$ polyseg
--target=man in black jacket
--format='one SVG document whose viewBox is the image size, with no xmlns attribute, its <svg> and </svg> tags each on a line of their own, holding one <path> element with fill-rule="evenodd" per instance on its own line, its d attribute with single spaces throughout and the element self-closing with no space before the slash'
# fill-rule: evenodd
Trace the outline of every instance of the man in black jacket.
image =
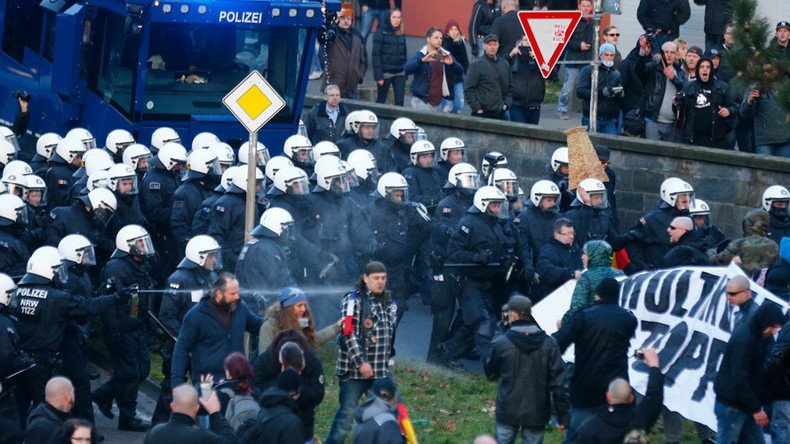
<svg viewBox="0 0 790 444">
<path fill-rule="evenodd" d="M 558 346 L 554 338 L 546 335 L 535 322 L 531 314 L 532 303 L 529 298 L 519 295 L 510 296 L 507 306 L 510 329 L 504 334 L 497 337 L 492 344 L 492 350 L 484 366 L 485 373 L 489 380 L 501 379 L 497 393 L 496 416 L 496 439 L 498 443 L 514 444 L 520 428 L 523 443 L 541 442 L 550 413 L 550 405 L 553 398 L 560 424 L 563 429 L 568 423 L 568 404 L 563 390 L 564 366 Z"/>
<path fill-rule="evenodd" d="M 512 102 L 512 91 L 510 65 L 504 58 L 497 55 L 499 48 L 499 37 L 494 34 L 490 34 L 484 38 L 484 55 L 473 62 L 469 68 L 465 85 L 464 95 L 472 111 L 473 116 L 503 120 L 507 120 L 506 113 Z"/>
<path fill-rule="evenodd" d="M 646 98 L 644 115 L 648 120 L 646 124 L 645 138 L 653 140 L 673 141 L 675 137 L 674 124 L 676 117 L 672 105 L 672 100 L 678 92 L 684 88 L 687 82 L 685 72 L 678 68 L 674 68 L 674 63 L 677 58 L 677 46 L 669 40 L 661 45 L 660 50 L 663 56 L 658 62 L 648 62 L 649 57 L 637 57 L 635 71 L 644 85 Z M 657 43 L 651 46 L 655 52 Z"/>
<path fill-rule="evenodd" d="M 326 140 L 334 142 L 340 140 L 348 113 L 346 108 L 341 102 L 341 91 L 337 85 L 331 84 L 324 89 L 324 101 L 317 104 L 305 115 L 304 121 L 310 140 L 314 143 Z"/>
<path fill-rule="evenodd" d="M 790 439 L 790 430 L 787 426 L 790 419 L 790 323 L 786 323 L 780 332 L 773 347 L 767 356 L 763 367 L 769 394 L 772 401 L 771 432 L 772 441 L 777 443 L 786 442 Z"/>
<path fill-rule="evenodd" d="M 616 50 L 615 46 L 609 43 L 605 43 L 598 49 L 601 62 L 598 68 L 599 72 L 596 125 L 598 132 L 615 135 L 619 134 L 618 126 L 621 104 L 624 93 L 620 78 L 620 72 L 614 68 L 614 58 Z M 575 94 L 582 100 L 582 111 L 583 115 L 581 123 L 589 128 L 590 110 L 590 103 L 592 96 L 592 65 L 587 65 L 580 71 Z"/>
<path fill-rule="evenodd" d="M 724 42 L 724 34 L 727 26 L 731 19 L 732 14 L 731 5 L 731 0 L 694 0 L 695 5 L 705 6 L 704 30 L 705 32 L 705 51 L 707 52 L 713 49 L 721 49 Z"/>
<path fill-rule="evenodd" d="M 522 36 L 519 44 L 511 50 L 507 57 L 511 67 L 513 91 L 513 101 L 510 111 L 510 121 L 539 125 L 541 105 L 545 97 L 545 80 L 542 76 L 534 53 L 526 36 Z"/>
<path fill-rule="evenodd" d="M 606 395 L 609 408 L 599 410 L 595 417 L 590 420 L 581 430 L 575 442 L 580 444 L 587 443 L 606 443 L 617 444 L 622 443 L 625 436 L 632 430 L 646 430 L 651 428 L 657 420 L 662 406 L 664 377 L 659 368 L 659 358 L 657 352 L 652 349 L 644 349 L 644 362 L 649 368 L 649 373 L 646 393 L 639 405 L 635 405 L 633 392 L 631 387 L 626 379 L 618 378 L 610 383 Z"/>
<path fill-rule="evenodd" d="M 543 246 L 537 259 L 536 271 L 540 276 L 540 286 L 533 286 L 533 299 L 538 301 L 571 279 L 578 279 L 582 272 L 583 268 L 581 257 L 581 251 L 574 241 L 575 237 L 575 230 L 573 222 L 566 218 L 559 218 L 554 223 L 553 239 Z"/>
<path fill-rule="evenodd" d="M 577 312 L 554 335 L 563 353 L 571 343 L 575 343 L 575 367 L 570 383 L 571 418 L 565 442 L 573 442 L 582 425 L 595 415 L 597 408 L 605 405 L 608 385 L 615 378 L 628 379 L 628 351 L 631 338 L 634 334 L 637 326 L 637 319 L 632 313 L 618 305 L 620 284 L 612 277 L 603 279 L 595 289 L 596 301 L 594 305 Z"/>
<path fill-rule="evenodd" d="M 30 412 L 24 436 L 24 443 L 45 443 L 58 442 L 56 438 L 61 437 L 62 425 L 69 417 L 69 413 L 74 405 L 74 388 L 70 380 L 64 377 L 54 377 L 47 382 L 45 389 L 45 402 L 41 403 Z"/>
<path fill-rule="evenodd" d="M 216 391 L 212 391 L 210 397 L 206 400 L 198 397 L 198 393 L 192 385 L 184 384 L 173 389 L 173 401 L 171 405 L 172 413 L 168 422 L 154 427 L 145 437 L 144 444 L 185 443 L 202 443 L 233 444 L 238 443 L 232 429 L 220 411 L 220 403 Z M 195 420 L 201 405 L 209 415 L 209 430 L 205 430 L 198 427 Z"/>
<path fill-rule="evenodd" d="M 638 74 L 636 69 L 638 59 L 643 65 L 652 57 L 652 46 L 643 34 L 628 55 L 624 58 L 617 68 L 621 75 L 621 83 L 624 89 L 624 96 L 621 103 L 623 116 L 622 134 L 639 138 L 645 134 L 645 116 L 644 101 L 645 87 L 642 79 Z"/>
<path fill-rule="evenodd" d="M 490 33 L 493 22 L 500 14 L 500 9 L 495 0 L 477 0 L 473 6 L 471 17 L 469 22 L 468 35 L 472 56 L 477 57 L 482 56 L 483 38 Z"/>
<path fill-rule="evenodd" d="M 491 29 L 491 33 L 496 35 L 500 38 L 499 47 L 497 54 L 500 57 L 505 57 L 517 44 L 524 34 L 524 31 L 518 17 L 518 12 L 519 6 L 517 0 L 502 0 L 501 5 L 502 15 L 494 20 Z"/>
<path fill-rule="evenodd" d="M 714 390 L 716 394 L 715 411 L 717 419 L 717 442 L 727 443 L 736 442 L 764 442 L 761 428 L 769 424 L 769 419 L 762 407 L 761 397 L 764 393 L 765 385 L 762 371 L 767 347 L 773 335 L 779 330 L 785 321 L 785 317 L 778 305 L 765 300 L 754 315 L 749 324 L 736 328 L 728 343 L 718 372 L 714 382 Z"/>
<path fill-rule="evenodd" d="M 670 249 L 663 257 L 664 268 L 695 265 L 697 266 L 708 265 L 709 261 L 706 252 L 706 242 L 702 230 L 696 229 L 695 228 L 691 218 L 683 216 L 674 218 L 667 230 L 670 240 Z"/>
<path fill-rule="evenodd" d="M 297 408 L 296 399 L 300 397 L 301 385 L 301 379 L 299 373 L 291 368 L 287 368 L 278 376 L 276 386 L 267 389 L 261 396 L 259 400 L 261 407 L 254 421 L 246 423 L 246 427 L 240 428 L 241 441 L 245 444 L 300 444 L 305 443 L 303 425 L 295 413 Z"/>
<path fill-rule="evenodd" d="M 679 37 L 679 28 L 689 20 L 691 11 L 688 0 L 641 0 L 637 10 L 637 19 L 645 31 L 652 31 L 655 36 L 655 40 L 654 51 L 665 42 L 671 41 Z"/>
</svg>

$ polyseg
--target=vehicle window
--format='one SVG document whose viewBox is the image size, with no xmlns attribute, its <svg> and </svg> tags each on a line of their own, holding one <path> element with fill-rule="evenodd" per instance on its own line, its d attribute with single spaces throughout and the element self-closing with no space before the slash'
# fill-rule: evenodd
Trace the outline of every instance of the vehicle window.
<svg viewBox="0 0 790 444">
<path fill-rule="evenodd" d="M 29 47 L 33 52 L 38 52 L 40 43 L 43 11 L 38 5 L 38 1 L 24 0 L 6 0 L 6 7 L 4 13 L 4 24 L 2 40 L 2 51 L 23 64 L 24 48 Z"/>
</svg>

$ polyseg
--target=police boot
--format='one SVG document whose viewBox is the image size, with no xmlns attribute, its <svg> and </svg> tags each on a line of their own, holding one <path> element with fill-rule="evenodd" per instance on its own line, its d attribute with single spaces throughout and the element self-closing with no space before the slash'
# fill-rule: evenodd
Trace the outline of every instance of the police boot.
<svg viewBox="0 0 790 444">
<path fill-rule="evenodd" d="M 118 429 L 123 431 L 140 432 L 146 432 L 150 428 L 150 424 L 135 416 L 133 418 L 126 420 L 119 420 Z"/>
</svg>

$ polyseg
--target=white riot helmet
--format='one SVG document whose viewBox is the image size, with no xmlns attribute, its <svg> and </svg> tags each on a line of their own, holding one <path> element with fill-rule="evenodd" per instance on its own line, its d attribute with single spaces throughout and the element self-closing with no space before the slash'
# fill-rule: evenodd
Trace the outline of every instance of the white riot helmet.
<svg viewBox="0 0 790 444">
<path fill-rule="evenodd" d="M 109 170 L 115 163 L 113 159 L 109 153 L 103 150 L 90 150 L 83 155 L 82 163 L 85 169 L 85 174 L 89 176 L 95 172 L 101 170 Z"/>
<path fill-rule="evenodd" d="M 689 216 L 693 217 L 696 216 L 709 216 L 711 211 L 709 206 L 704 200 L 700 199 L 695 199 L 692 204 L 689 208 Z"/>
<path fill-rule="evenodd" d="M 221 142 L 217 142 L 210 145 L 208 149 L 214 153 L 218 158 L 220 165 L 226 169 L 231 166 L 235 163 L 235 156 L 233 150 L 231 146 L 225 143 Z"/>
<path fill-rule="evenodd" d="M 43 246 L 34 251 L 31 255 L 27 263 L 26 272 L 29 275 L 34 275 L 47 280 L 62 283 L 67 282 L 67 273 L 63 259 L 56 247 L 48 246 Z M 22 278 L 21 283 L 28 283 L 27 275 Z"/>
<path fill-rule="evenodd" d="M 357 119 L 357 115 L 362 111 L 360 110 L 353 110 L 348 113 L 345 120 L 344 126 L 344 130 L 346 134 L 355 134 L 355 128 L 353 124 Z"/>
<path fill-rule="evenodd" d="M 242 192 L 246 192 L 248 188 L 248 166 L 244 166 L 239 168 L 234 168 L 230 176 L 232 186 L 228 191 Z M 256 190 L 262 183 L 265 177 L 259 168 L 255 167 L 255 174 Z"/>
<path fill-rule="evenodd" d="M 134 138 L 131 133 L 123 129 L 115 129 L 108 134 L 105 141 L 105 148 L 116 155 L 122 154 L 126 148 L 135 143 Z"/>
<path fill-rule="evenodd" d="M 160 127 L 155 130 L 152 134 L 151 139 L 151 149 L 152 153 L 158 153 L 159 149 L 160 151 L 164 145 L 168 143 L 174 143 L 181 144 L 181 140 L 180 137 L 176 131 L 169 127 Z"/>
<path fill-rule="evenodd" d="M 476 190 L 480 188 L 480 179 L 477 170 L 473 165 L 466 163 L 458 163 L 451 168 L 448 174 L 448 183 L 456 188 L 464 190 Z"/>
<path fill-rule="evenodd" d="M 25 187 L 23 196 L 23 200 L 28 203 L 35 206 L 41 206 L 46 204 L 47 200 L 47 188 L 46 184 L 42 178 L 33 174 L 25 175 Z"/>
<path fill-rule="evenodd" d="M 160 148 L 156 156 L 158 160 L 166 170 L 171 171 L 178 165 L 185 165 L 187 161 L 187 153 L 185 148 L 180 143 L 174 142 L 168 142 Z"/>
<path fill-rule="evenodd" d="M 257 150 L 255 156 L 257 166 L 262 168 L 266 166 L 270 160 L 269 152 L 265 145 L 257 141 Z M 238 154 L 238 160 L 240 164 L 248 164 L 249 154 L 249 141 L 242 143 L 239 149 Z"/>
<path fill-rule="evenodd" d="M 3 170 L 2 174 L 2 178 L 5 179 L 12 175 L 18 176 L 22 176 L 33 173 L 32 169 L 28 163 L 20 160 L 12 160 L 7 164 Z"/>
<path fill-rule="evenodd" d="M 277 172 L 282 169 L 286 167 L 293 167 L 294 165 L 292 161 L 288 158 L 284 156 L 275 156 L 268 161 L 265 167 L 265 175 L 270 181 L 274 181 Z"/>
<path fill-rule="evenodd" d="M 221 247 L 213 237 L 206 235 L 197 235 L 190 239 L 185 248 L 185 259 L 199 266 L 213 271 L 222 269 L 222 264 Z M 183 261 L 179 266 L 185 265 Z"/>
<path fill-rule="evenodd" d="M 511 200 L 514 200 L 518 198 L 518 179 L 515 173 L 509 169 L 505 168 L 496 168 L 489 178 L 489 183 L 501 190 L 506 197 Z"/>
<path fill-rule="evenodd" d="M 2 182 L 6 187 L 7 192 L 12 195 L 23 198 L 27 182 L 25 178 L 26 174 L 20 174 L 13 172 L 6 174 L 4 170 Z"/>
<path fill-rule="evenodd" d="M 251 234 L 255 236 L 262 236 L 267 234 L 264 228 L 270 231 L 278 236 L 282 236 L 286 232 L 294 225 L 294 220 L 289 212 L 281 208 L 269 208 L 260 216 L 259 226 L 254 229 Z"/>
<path fill-rule="evenodd" d="M 678 178 L 669 178 L 662 183 L 660 190 L 660 197 L 662 201 L 671 207 L 675 207 L 679 196 L 688 195 L 691 203 L 694 199 L 694 191 L 692 186 L 688 183 Z"/>
<path fill-rule="evenodd" d="M 93 174 L 88 176 L 88 180 L 86 184 L 86 188 L 90 191 L 97 189 L 109 189 L 109 173 L 106 171 L 98 171 Z"/>
<path fill-rule="evenodd" d="M 246 170 L 246 166 L 239 165 L 237 166 L 232 166 L 227 169 L 223 173 L 221 177 L 220 183 L 215 187 L 214 191 L 219 193 L 223 193 L 230 189 L 232 185 L 232 175 L 236 169 L 240 168 Z"/>
<path fill-rule="evenodd" d="M 50 158 L 55 162 L 68 164 L 72 164 L 75 159 L 80 158 L 86 151 L 86 150 L 82 142 L 78 139 L 70 138 L 68 136 L 59 141 L 56 147 L 55 154 Z"/>
<path fill-rule="evenodd" d="M 505 195 L 501 190 L 494 186 L 482 186 L 475 194 L 473 200 L 473 206 L 481 213 L 488 214 L 501 219 L 507 219 L 509 216 L 509 211 L 507 199 Z M 497 203 L 500 205 L 491 205 Z"/>
<path fill-rule="evenodd" d="M 551 165 L 552 169 L 555 173 L 559 173 L 559 169 L 563 164 L 568 165 L 569 163 L 569 156 L 567 147 L 561 147 L 556 149 L 553 153 L 551 157 Z"/>
<path fill-rule="evenodd" d="M 309 193 L 309 181 L 305 172 L 300 168 L 292 166 L 286 166 L 278 171 L 274 176 L 272 194 L 285 194 L 297 196 L 307 196 Z"/>
<path fill-rule="evenodd" d="M 373 183 L 376 183 L 380 175 L 376 163 L 375 157 L 368 151 L 364 149 L 357 149 L 348 154 L 347 161 L 358 177 L 363 180 L 366 180 L 370 179 Z"/>
<path fill-rule="evenodd" d="M 594 178 L 589 178 L 582 180 L 578 185 L 586 192 L 590 199 L 590 206 L 597 209 L 603 209 L 608 208 L 608 195 L 605 186 L 601 181 Z M 583 203 L 579 194 L 577 193 L 576 199 Z"/>
<path fill-rule="evenodd" d="M 116 249 L 112 256 L 113 258 L 128 255 L 139 257 L 149 257 L 155 255 L 155 250 L 149 233 L 142 226 L 131 224 L 133 225 L 127 225 L 120 229 L 116 236 L 115 243 Z"/>
<path fill-rule="evenodd" d="M 79 199 L 86 205 L 90 206 L 91 210 L 92 223 L 98 226 L 105 226 L 117 209 L 117 200 L 113 192 L 105 188 L 94 188 L 85 196 L 80 196 Z"/>
<path fill-rule="evenodd" d="M 77 234 L 71 234 L 62 238 L 57 247 L 60 254 L 65 260 L 77 265 L 96 265 L 96 258 L 93 244 L 85 236 Z"/>
<path fill-rule="evenodd" d="M 767 188 L 764 192 L 762 198 L 762 208 L 766 211 L 770 213 L 772 212 L 773 204 L 775 202 L 782 202 L 786 203 L 785 212 L 790 211 L 787 207 L 788 202 L 790 202 L 790 193 L 784 186 L 778 185 L 774 185 Z"/>
<path fill-rule="evenodd" d="M 413 143 L 410 148 L 410 159 L 412 164 L 419 167 L 423 167 L 419 163 L 419 158 L 423 155 L 430 154 L 432 163 L 435 157 L 436 152 L 435 147 L 432 143 L 426 140 L 418 140 Z M 429 166 L 423 168 L 431 167 Z"/>
<path fill-rule="evenodd" d="M 499 168 L 508 168 L 508 163 L 507 158 L 501 153 L 496 151 L 492 151 L 486 153 L 483 157 L 481 164 L 481 173 L 484 178 L 488 178 L 492 170 Z"/>
<path fill-rule="evenodd" d="M 534 206 L 543 211 L 558 211 L 558 207 L 560 194 L 560 190 L 554 182 L 547 180 L 538 180 L 532 187 L 530 193 L 530 200 Z M 554 207 L 550 208 L 543 208 L 541 204 L 542 199 L 546 197 L 553 197 L 556 199 Z"/>
<path fill-rule="evenodd" d="M 324 156 L 331 155 L 340 158 L 342 154 L 336 144 L 330 141 L 320 141 L 312 148 L 311 155 L 313 162 L 317 162 L 320 158 Z"/>
<path fill-rule="evenodd" d="M 5 126 L 0 126 L 0 138 L 8 142 L 14 147 L 15 151 L 19 151 L 20 149 L 17 138 L 13 131 L 9 128 Z"/>
<path fill-rule="evenodd" d="M 109 185 L 109 189 L 122 195 L 136 195 L 138 192 L 137 176 L 135 171 L 129 166 L 125 164 L 114 164 L 108 171 Z"/>
<path fill-rule="evenodd" d="M 212 145 L 220 142 L 219 138 L 214 134 L 210 132 L 201 132 L 194 137 L 191 144 L 191 151 L 195 151 L 201 149 L 208 149 Z"/>
<path fill-rule="evenodd" d="M 405 178 L 397 173 L 392 172 L 382 175 L 377 184 L 377 192 L 380 197 L 392 202 L 400 204 L 405 204 L 409 202 L 409 193 L 408 184 Z"/>
<path fill-rule="evenodd" d="M 212 176 L 221 177 L 222 172 L 218 157 L 214 153 L 209 150 L 205 150 L 201 149 L 190 153 L 187 158 L 186 169 L 184 180 L 201 179 Z"/>
<path fill-rule="evenodd" d="M 305 137 L 297 135 L 292 135 L 284 141 L 283 154 L 293 161 L 304 164 L 308 164 L 312 162 L 312 153 L 313 147 L 309 139 Z"/>
<path fill-rule="evenodd" d="M 372 111 L 366 110 L 359 110 L 353 117 L 351 124 L 352 131 L 365 140 L 374 140 L 378 138 L 379 132 L 379 122 L 377 116 Z M 360 131 L 364 127 L 370 127 L 373 131 Z M 352 115 L 347 116 L 347 121 L 351 116 Z"/>
<path fill-rule="evenodd" d="M 12 278 L 5 274 L 0 273 L 0 306 L 11 307 L 11 302 L 15 295 L 17 288 L 17 286 L 12 279 Z"/>
<path fill-rule="evenodd" d="M 4 139 L 0 139 L 0 165 L 6 165 L 12 161 L 16 156 L 17 151 L 11 143 Z"/>
<path fill-rule="evenodd" d="M 341 164 L 339 159 L 335 162 L 330 160 L 317 165 L 315 170 L 317 187 L 326 191 L 330 191 L 339 194 L 350 192 L 350 186 L 348 180 L 346 168 Z"/>
<path fill-rule="evenodd" d="M 409 145 L 417 138 L 417 134 L 421 129 L 410 119 L 402 117 L 394 120 L 390 127 L 390 135 L 396 139 L 405 142 Z M 409 133 L 412 137 L 412 141 L 409 143 L 405 138 Z"/>
<path fill-rule="evenodd" d="M 97 144 L 95 138 L 90 131 L 84 128 L 79 128 L 79 127 L 71 130 L 67 133 L 64 139 L 72 138 L 79 141 L 82 145 L 85 151 L 97 148 Z"/>
<path fill-rule="evenodd" d="M 355 173 L 354 169 L 349 162 L 341 159 L 340 161 L 341 165 L 345 170 L 348 183 L 350 188 L 355 188 L 360 186 L 360 181 L 358 177 Z"/>
<path fill-rule="evenodd" d="M 137 171 L 139 166 L 140 169 L 147 169 L 148 166 L 147 161 L 152 157 L 152 153 L 150 152 L 149 148 L 141 144 L 132 144 L 125 149 L 123 153 L 123 163 L 129 166 L 134 170 Z M 141 160 L 145 160 L 145 165 L 140 165 Z"/>
<path fill-rule="evenodd" d="M 450 137 L 443 140 L 440 146 L 440 154 L 441 160 L 447 162 L 452 151 L 461 151 L 462 155 L 460 162 L 467 162 L 466 151 L 466 146 L 463 141 L 459 138 L 455 137 Z"/>
<path fill-rule="evenodd" d="M 22 225 L 23 226 L 27 224 L 27 212 L 25 209 L 25 204 L 21 197 L 11 194 L 2 194 L 0 197 L 0 226 Z"/>
<path fill-rule="evenodd" d="M 63 139 L 57 133 L 46 133 L 40 136 L 36 143 L 36 153 L 43 158 L 48 160 L 52 155 L 59 141 Z"/>
</svg>

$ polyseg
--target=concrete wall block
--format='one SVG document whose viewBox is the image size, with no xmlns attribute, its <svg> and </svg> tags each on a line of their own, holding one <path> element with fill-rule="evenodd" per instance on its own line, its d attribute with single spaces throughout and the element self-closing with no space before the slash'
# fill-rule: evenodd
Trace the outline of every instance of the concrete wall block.
<svg viewBox="0 0 790 444">
<path fill-rule="evenodd" d="M 692 184 L 696 195 L 706 201 L 711 200 L 724 202 L 728 201 L 732 202 L 736 195 L 736 182 L 730 179 L 718 178 L 701 178 Z"/>
</svg>

